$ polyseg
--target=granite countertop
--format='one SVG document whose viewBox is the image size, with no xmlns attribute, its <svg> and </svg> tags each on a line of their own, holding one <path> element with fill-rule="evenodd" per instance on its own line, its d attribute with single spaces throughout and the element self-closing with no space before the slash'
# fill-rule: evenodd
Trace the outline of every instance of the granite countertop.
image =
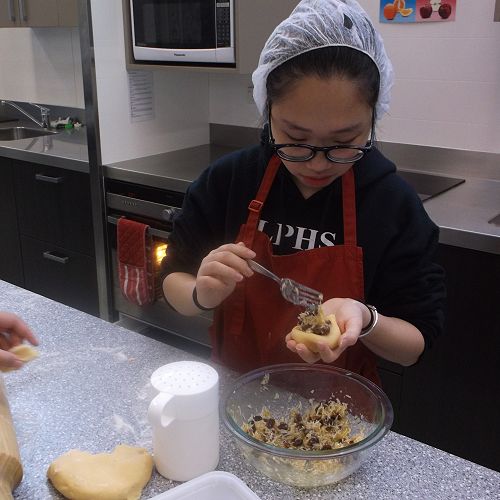
<svg viewBox="0 0 500 500">
<path fill-rule="evenodd" d="M 84 126 L 80 128 L 68 130 L 64 129 L 60 129 L 56 130 L 57 133 L 39 137 L 9 141 L 0 141 L 0 156 L 56 167 L 60 167 L 82 172 L 89 172 L 88 154 L 86 130 Z M 32 128 L 39 128 L 31 122 L 22 120 L 17 121 L 5 122 L 0 123 L 0 128 L 6 128 L 22 126 Z"/>
<path fill-rule="evenodd" d="M 5 381 L 24 468 L 24 479 L 14 493 L 14 499 L 39 500 L 61 498 L 46 479 L 46 470 L 52 460 L 73 447 L 95 453 L 109 451 L 121 443 L 142 446 L 152 451 L 151 431 L 146 418 L 148 405 L 155 393 L 148 380 L 155 369 L 167 363 L 180 360 L 207 360 L 73 309 L 0 280 L 0 309 L 17 313 L 33 328 L 40 340 L 40 357 L 18 371 L 5 374 Z M 500 490 L 500 473 L 488 469 L 398 434 L 391 432 L 379 443 L 370 459 L 354 474 L 336 485 L 309 490 L 295 488 L 277 483 L 261 475 L 243 460 L 230 436 L 221 426 L 221 448 L 219 469 L 238 475 L 262 500 L 299 499 L 375 499 L 430 498 L 434 500 L 454 498 L 486 499 L 495 497 Z M 143 493 L 144 500 L 177 485 L 155 472 Z M 220 376 L 221 392 L 237 375 L 218 365 L 213 364 Z"/>
</svg>

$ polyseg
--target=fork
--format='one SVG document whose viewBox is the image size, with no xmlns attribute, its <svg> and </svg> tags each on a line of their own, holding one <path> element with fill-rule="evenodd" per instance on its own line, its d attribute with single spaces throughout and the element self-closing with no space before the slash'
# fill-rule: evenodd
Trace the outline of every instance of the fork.
<svg viewBox="0 0 500 500">
<path fill-rule="evenodd" d="M 248 262 L 250 268 L 255 271 L 277 282 L 280 286 L 280 290 L 283 297 L 288 301 L 296 305 L 302 306 L 306 308 L 316 308 L 322 303 L 323 297 L 322 293 L 308 287 L 288 278 L 281 278 L 276 275 L 263 266 L 250 259 L 246 262 Z"/>
</svg>

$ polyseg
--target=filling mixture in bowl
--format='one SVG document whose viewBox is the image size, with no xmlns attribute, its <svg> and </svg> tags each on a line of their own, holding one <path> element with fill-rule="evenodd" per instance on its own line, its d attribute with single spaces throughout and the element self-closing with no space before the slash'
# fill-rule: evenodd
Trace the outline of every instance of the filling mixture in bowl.
<svg viewBox="0 0 500 500">
<path fill-rule="evenodd" d="M 267 407 L 263 408 L 261 414 L 255 415 L 242 425 L 242 429 L 252 437 L 264 443 L 283 448 L 313 451 L 338 449 L 360 441 L 365 437 L 363 432 L 353 433 L 351 426 L 351 417 L 348 411 L 347 405 L 336 400 L 330 399 L 328 400 L 313 404 L 302 413 L 299 408 L 293 408 L 287 418 L 279 418 L 275 415 L 273 416 Z"/>
</svg>

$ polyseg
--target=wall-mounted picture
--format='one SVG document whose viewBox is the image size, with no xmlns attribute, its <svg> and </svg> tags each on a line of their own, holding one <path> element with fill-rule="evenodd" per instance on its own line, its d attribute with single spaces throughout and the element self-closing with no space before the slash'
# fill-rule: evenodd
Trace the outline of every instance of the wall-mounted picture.
<svg viewBox="0 0 500 500">
<path fill-rule="evenodd" d="M 415 22 L 415 16 L 416 0 L 381 0 L 380 5 L 380 21 L 390 23 L 402 23 Z"/>
<path fill-rule="evenodd" d="M 411 23 L 420 22 L 455 21 L 456 4 L 456 0 L 381 0 L 380 5 L 380 22 L 389 23 Z"/>
</svg>

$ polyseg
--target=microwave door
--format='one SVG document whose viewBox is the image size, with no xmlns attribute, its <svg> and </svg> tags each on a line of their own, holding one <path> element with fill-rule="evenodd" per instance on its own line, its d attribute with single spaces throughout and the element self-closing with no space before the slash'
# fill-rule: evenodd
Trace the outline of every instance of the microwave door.
<svg viewBox="0 0 500 500">
<path fill-rule="evenodd" d="M 134 23 L 136 39 L 136 45 L 167 49 L 206 49 L 215 48 L 215 0 L 134 0 Z"/>
</svg>

